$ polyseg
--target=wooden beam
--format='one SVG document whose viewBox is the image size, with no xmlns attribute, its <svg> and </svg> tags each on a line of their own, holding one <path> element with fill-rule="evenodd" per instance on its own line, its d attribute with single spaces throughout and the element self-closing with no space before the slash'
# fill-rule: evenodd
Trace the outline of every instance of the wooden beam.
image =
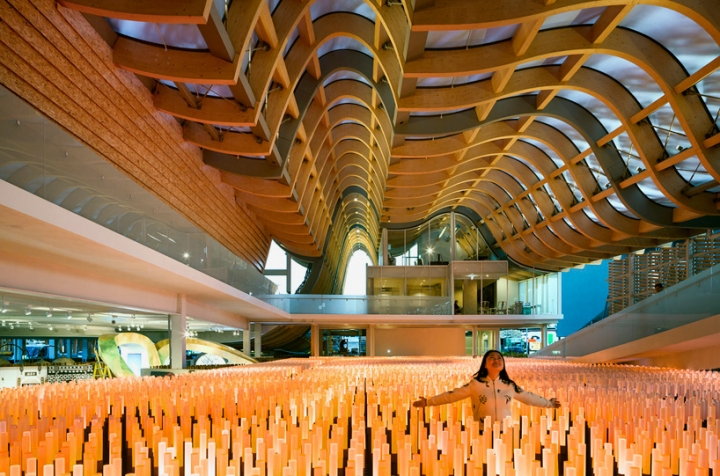
<svg viewBox="0 0 720 476">
<path fill-rule="evenodd" d="M 702 80 L 720 68 L 720 56 L 718 56 L 697 71 L 675 86 L 674 91 L 679 94 L 682 93 Z"/>
<path fill-rule="evenodd" d="M 224 26 L 220 14 L 215 8 L 211 8 L 207 23 L 198 25 L 198 27 L 208 48 L 212 54 L 226 61 L 233 62 L 235 55 L 235 50 Z"/>
<path fill-rule="evenodd" d="M 499 93 L 503 91 L 513 73 L 515 69 L 513 65 L 512 66 L 501 69 L 494 72 L 491 79 L 492 88 L 495 93 Z"/>
<path fill-rule="evenodd" d="M 543 90 L 538 93 L 536 100 L 536 108 L 539 110 L 543 110 L 558 93 L 560 89 L 550 89 L 548 90 Z"/>
<path fill-rule="evenodd" d="M 159 79 L 164 79 L 176 82 L 225 85 L 233 85 L 237 83 L 240 67 L 240 58 L 237 54 L 232 63 L 222 60 L 208 52 L 179 50 L 170 49 L 166 51 L 162 46 L 152 45 L 121 36 L 116 43 L 113 52 L 113 61 L 120 67 L 131 72 Z"/>
<path fill-rule="evenodd" d="M 541 17 L 522 23 L 515 33 L 512 39 L 512 44 L 513 50 L 516 56 L 521 56 L 526 53 L 530 45 L 536 36 L 544 21 L 544 17 Z"/>
<path fill-rule="evenodd" d="M 630 4 L 626 5 L 607 6 L 600 17 L 593 25 L 591 32 L 591 36 L 590 40 L 595 44 L 602 43 L 607 37 L 631 10 L 634 6 L 634 4 Z"/>
<path fill-rule="evenodd" d="M 575 55 L 568 55 L 567 57 L 560 67 L 558 78 L 562 82 L 566 82 L 570 80 L 574 75 L 590 57 L 592 55 L 586 54 L 579 54 Z"/>
<path fill-rule="evenodd" d="M 58 0 L 59 4 L 67 8 L 102 17 L 151 23 L 182 24 L 205 24 L 213 7 L 213 0 L 187 0 L 182 2 L 175 0 L 155 0 L 151 1 L 139 0 Z"/>
<path fill-rule="evenodd" d="M 477 117 L 480 122 L 485 121 L 495 104 L 495 101 L 489 101 L 475 107 Z"/>
<path fill-rule="evenodd" d="M 232 100 L 208 96 L 204 97 L 201 101 L 182 83 L 177 83 L 178 91 L 163 84 L 159 83 L 156 88 L 153 98 L 154 105 L 160 110 L 179 118 L 196 122 L 220 125 L 231 127 L 250 127 L 254 125 L 254 110 L 248 109 L 243 110 L 238 103 Z"/>
<path fill-rule="evenodd" d="M 257 23 L 255 27 L 255 30 L 259 38 L 269 44 L 272 50 L 278 46 L 278 38 L 267 2 L 262 2 L 260 6 L 260 15 Z"/>
</svg>

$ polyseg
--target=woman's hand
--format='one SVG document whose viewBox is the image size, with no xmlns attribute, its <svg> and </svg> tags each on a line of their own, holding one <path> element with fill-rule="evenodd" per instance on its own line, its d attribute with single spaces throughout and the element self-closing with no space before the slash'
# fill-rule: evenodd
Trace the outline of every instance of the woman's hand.
<svg viewBox="0 0 720 476">
<path fill-rule="evenodd" d="M 551 402 L 552 406 L 552 408 L 557 408 L 561 407 L 561 402 L 555 398 L 551 398 L 549 401 Z"/>
<path fill-rule="evenodd" d="M 420 397 L 420 399 L 412 403 L 413 407 L 416 407 L 423 408 L 427 406 L 427 401 L 425 397 Z"/>
</svg>

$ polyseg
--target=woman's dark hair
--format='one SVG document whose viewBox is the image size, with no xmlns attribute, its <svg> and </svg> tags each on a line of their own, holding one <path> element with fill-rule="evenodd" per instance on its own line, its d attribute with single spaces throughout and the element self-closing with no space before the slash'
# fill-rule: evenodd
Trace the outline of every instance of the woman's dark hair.
<svg viewBox="0 0 720 476">
<path fill-rule="evenodd" d="M 512 384 L 515 388 L 516 392 L 522 392 L 522 390 L 509 376 L 506 370 L 506 367 L 504 357 L 500 351 L 494 350 L 489 350 L 484 354 L 482 359 L 480 368 L 478 372 L 475 376 L 476 380 L 481 382 L 485 382 L 486 377 L 488 376 L 488 371 L 486 367 L 487 357 L 488 359 L 489 354 L 494 353 L 498 354 L 502 358 L 503 364 L 503 369 L 499 372 L 499 377 L 502 382 L 506 384 Z"/>
</svg>

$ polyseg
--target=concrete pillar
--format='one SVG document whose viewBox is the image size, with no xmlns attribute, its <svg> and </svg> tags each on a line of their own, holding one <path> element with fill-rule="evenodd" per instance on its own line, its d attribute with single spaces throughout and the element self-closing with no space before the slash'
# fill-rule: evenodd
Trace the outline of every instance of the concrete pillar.
<svg viewBox="0 0 720 476">
<path fill-rule="evenodd" d="M 541 327 L 541 338 L 540 349 L 544 348 L 547 344 L 547 339 L 548 335 L 547 328 L 547 324 L 542 324 Z"/>
<path fill-rule="evenodd" d="M 370 324 L 366 331 L 366 356 L 371 357 L 375 356 L 375 324 Z"/>
<path fill-rule="evenodd" d="M 261 338 L 262 330 L 262 324 L 257 321 L 254 325 L 254 357 L 257 361 L 262 355 L 261 347 L 262 345 L 262 336 Z"/>
<path fill-rule="evenodd" d="M 466 279 L 463 282 L 463 293 L 462 314 L 467 315 L 474 315 L 478 314 L 477 287 L 478 281 Z"/>
<path fill-rule="evenodd" d="M 169 316 L 170 342 L 170 369 L 184 369 L 186 366 L 186 309 L 187 307 L 185 294 L 179 294 L 177 300 L 177 313 Z"/>
<path fill-rule="evenodd" d="M 242 352 L 248 356 L 252 356 L 251 345 L 251 324 L 248 324 L 248 328 L 242 330 L 243 342 L 242 348 Z"/>
<path fill-rule="evenodd" d="M 473 327 L 471 331 L 472 335 L 472 356 L 475 357 L 478 355 L 478 331 L 477 329 Z"/>
<path fill-rule="evenodd" d="M 320 353 L 320 330 L 318 324 L 312 324 L 311 327 L 311 357 L 319 357 Z"/>
</svg>

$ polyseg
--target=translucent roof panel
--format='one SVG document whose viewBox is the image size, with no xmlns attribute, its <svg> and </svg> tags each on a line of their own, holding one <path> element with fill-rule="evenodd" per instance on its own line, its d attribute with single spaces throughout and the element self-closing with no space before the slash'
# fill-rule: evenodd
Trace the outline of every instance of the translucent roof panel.
<svg viewBox="0 0 720 476">
<path fill-rule="evenodd" d="M 665 148 L 669 155 L 673 155 L 679 151 L 689 148 L 691 144 L 687 138 L 685 132 L 679 123 L 672 108 L 669 104 L 665 104 L 648 116 L 648 119 L 655 129 L 659 139 Z"/>
<path fill-rule="evenodd" d="M 573 224 L 569 219 L 565 218 L 563 218 L 563 220 L 568 226 L 574 230 L 576 230 L 575 226 Z"/>
<path fill-rule="evenodd" d="M 341 3 L 336 0 L 318 0 L 311 4 L 311 17 L 313 21 L 322 16 L 330 13 L 341 12 L 348 12 L 358 14 L 368 19 L 374 23 L 376 18 L 375 12 L 365 0 L 343 0 Z"/>
<path fill-rule="evenodd" d="M 610 205 L 619 212 L 628 217 L 635 219 L 639 219 L 634 214 L 627 209 L 627 208 L 617 196 L 616 194 L 612 194 L 611 196 L 607 197 L 607 200 Z"/>
<path fill-rule="evenodd" d="M 449 87 L 472 83 L 488 79 L 493 75 L 490 72 L 473 75 L 471 75 L 448 77 L 419 78 L 417 84 L 417 88 L 426 88 Z"/>
<path fill-rule="evenodd" d="M 536 121 L 546 124 L 558 130 L 571 140 L 575 145 L 578 151 L 582 151 L 590 147 L 589 144 L 581 134 L 571 125 L 557 118 L 539 115 L 536 119 Z M 571 157 L 567 157 L 567 159 L 571 159 Z"/>
<path fill-rule="evenodd" d="M 233 94 L 227 85 L 218 85 L 206 86 L 198 84 L 186 83 L 191 92 L 199 99 L 206 96 L 229 98 L 233 98 Z M 172 88 L 177 89 L 176 82 L 165 80 L 159 80 L 159 82 Z"/>
<path fill-rule="evenodd" d="M 620 26 L 637 31 L 655 40 L 677 57 L 690 74 L 694 73 L 706 64 L 720 55 L 720 48 L 708 33 L 694 21 L 682 14 L 670 9 L 648 5 L 635 5 L 626 17 L 621 21 Z M 717 3 L 712 1 L 708 4 L 714 4 L 717 9 Z M 692 41 L 692 46 L 687 42 Z"/>
<path fill-rule="evenodd" d="M 589 218 L 594 222 L 604 227 L 606 226 L 598 219 L 598 218 L 595 214 L 590 208 L 591 207 L 584 207 L 582 210 L 588 218 Z"/>
<path fill-rule="evenodd" d="M 542 180 L 544 178 L 542 174 L 532 163 L 521 157 L 512 155 L 508 155 L 507 157 L 516 160 L 520 162 L 524 165 L 529 168 L 538 179 L 538 180 Z"/>
<path fill-rule="evenodd" d="M 121 35 L 162 46 L 163 45 L 176 48 L 204 50 L 208 48 L 206 43 L 197 26 L 190 24 L 173 24 L 151 23 L 108 18 L 107 20 L 115 31 Z"/>
<path fill-rule="evenodd" d="M 280 3 L 281 0 L 267 0 L 270 12 L 274 12 L 276 8 Z M 229 1 L 231 0 L 227 0 Z"/>
<path fill-rule="evenodd" d="M 535 67 L 557 65 L 561 65 L 565 60 L 568 56 L 553 56 L 555 57 L 544 58 L 520 64 L 516 67 L 516 71 L 533 68 Z"/>
<path fill-rule="evenodd" d="M 593 175 L 600 189 L 605 189 L 609 181 L 595 155 L 590 153 L 584 160 L 584 162 Z"/>
<path fill-rule="evenodd" d="M 347 37 L 334 37 L 322 44 L 318 49 L 317 53 L 319 57 L 336 50 L 353 50 L 361 52 L 371 57 L 375 57 L 373 53 L 366 45 L 353 38 Z"/>
<path fill-rule="evenodd" d="M 287 56 L 288 53 L 299 36 L 299 30 L 296 26 L 296 28 L 294 28 L 291 34 L 285 47 L 285 51 L 283 53 L 283 57 Z"/>
<path fill-rule="evenodd" d="M 621 158 L 626 165 L 626 169 L 631 176 L 637 173 L 642 169 L 644 170 L 646 166 L 639 156 L 629 136 L 625 131 L 614 138 L 612 142 L 615 146 Z"/>
<path fill-rule="evenodd" d="M 570 189 L 573 195 L 577 202 L 581 202 L 584 201 L 584 197 L 582 193 L 578 187 L 577 184 L 572 176 L 568 171 L 565 171 L 561 174 L 566 184 Z"/>
<path fill-rule="evenodd" d="M 443 115 L 455 113 L 465 111 L 469 108 L 464 108 L 462 109 L 454 109 L 445 111 L 444 110 L 442 114 L 438 114 L 437 111 L 415 111 L 410 113 L 411 116 L 437 117 L 442 117 Z"/>
<path fill-rule="evenodd" d="M 602 7 L 595 7 L 565 12 L 547 17 L 540 30 L 571 26 L 594 24 L 605 9 Z"/>
<path fill-rule="evenodd" d="M 546 155 L 553 161 L 558 168 L 564 166 L 565 163 L 554 150 L 544 143 L 534 139 L 528 137 L 524 137 L 518 140 L 525 142 L 534 146 L 541 150 Z"/>
<path fill-rule="evenodd" d="M 583 66 L 603 73 L 617 81 L 630 91 L 642 107 L 648 106 L 664 94 L 659 85 L 642 69 L 633 63 L 624 59 L 613 56 L 600 54 L 594 54 L 585 62 Z"/>
<path fill-rule="evenodd" d="M 336 81 L 343 80 L 353 80 L 361 82 L 369 86 L 370 84 L 367 79 L 363 76 L 353 71 L 345 70 L 341 70 L 333 73 L 328 76 L 325 80 L 323 84 L 325 87 L 330 84 Z"/>
<path fill-rule="evenodd" d="M 586 93 L 579 91 L 563 89 L 556 96 L 572 101 L 590 111 L 603 125 L 606 131 L 610 132 L 621 126 L 622 122 L 612 110 L 602 101 L 596 97 Z"/>
<path fill-rule="evenodd" d="M 676 171 L 692 186 L 703 184 L 714 179 L 707 171 L 696 155 L 683 161 L 675 166 Z"/>
<path fill-rule="evenodd" d="M 712 118 L 717 122 L 720 115 L 720 70 L 718 70 L 708 76 L 696 85 L 698 92 L 702 95 L 701 98 L 706 105 Z"/>
<path fill-rule="evenodd" d="M 519 25 L 516 24 L 487 29 L 465 30 L 437 31 L 429 31 L 426 43 L 426 50 L 439 49 L 451 49 L 476 46 L 497 42 L 509 39 L 513 37 Z"/>
<path fill-rule="evenodd" d="M 666 197 L 656 186 L 652 179 L 648 178 L 638 182 L 638 186 L 641 191 L 650 199 L 662 205 L 669 207 L 675 208 L 676 206 L 673 202 Z"/>
</svg>

